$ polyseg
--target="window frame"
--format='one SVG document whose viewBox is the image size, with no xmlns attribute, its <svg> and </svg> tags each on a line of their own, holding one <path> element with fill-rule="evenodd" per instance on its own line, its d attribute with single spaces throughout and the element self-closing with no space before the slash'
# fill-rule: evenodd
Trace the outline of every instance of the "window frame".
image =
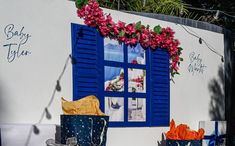
<svg viewBox="0 0 235 146">
<path fill-rule="evenodd" d="M 105 104 L 104 83 L 104 64 L 108 65 L 111 61 L 104 61 L 104 39 L 98 31 L 94 28 L 79 24 L 71 23 L 72 51 L 73 65 L 72 69 L 73 77 L 73 100 L 77 100 L 86 96 L 90 95 L 94 95 L 98 97 L 100 102 L 100 107 L 103 111 Z M 126 114 L 126 120 L 123 122 L 110 122 L 109 125 L 111 127 L 160 127 L 169 126 L 170 120 L 170 85 L 169 54 L 166 49 L 158 48 L 154 50 L 146 49 L 146 61 L 145 65 L 132 64 L 128 62 L 128 50 L 126 45 L 124 49 L 126 55 L 126 59 L 127 64 L 124 68 L 142 68 L 145 66 L 146 74 L 146 95 L 146 122 L 128 122 L 128 98 L 135 94 L 129 92 L 128 95 L 124 102 L 126 109 L 124 112 L 124 117 Z M 125 80 L 128 81 L 128 70 L 126 69 L 125 76 Z M 128 93 L 128 85 L 126 81 L 125 90 Z M 116 66 L 119 64 L 116 62 L 110 64 Z M 138 93 L 134 95 L 143 95 L 143 93 Z M 115 93 L 111 93 L 115 96 Z"/>
<path fill-rule="evenodd" d="M 136 64 L 128 63 L 128 46 L 124 44 L 123 45 L 123 58 L 124 56 L 123 62 L 120 62 L 105 60 L 104 55 L 102 57 L 103 62 L 101 66 L 103 66 L 102 68 L 101 75 L 102 73 L 104 77 L 106 75 L 105 74 L 104 70 L 105 66 L 123 68 L 124 70 L 124 92 L 107 91 L 103 88 L 101 95 L 103 99 L 101 104 L 100 102 L 101 108 L 104 112 L 105 110 L 105 97 L 120 97 L 124 98 L 124 121 L 109 121 L 109 126 L 112 127 L 143 127 L 150 126 L 150 76 L 150 65 L 149 60 L 150 62 L 149 49 L 145 51 L 145 64 Z M 128 68 L 145 70 L 146 74 L 146 92 L 144 93 L 134 93 L 128 92 Z M 146 110 L 145 121 L 128 121 L 128 99 L 132 97 L 139 98 L 144 98 L 146 102 Z M 103 46 L 100 48 L 102 53 L 103 55 L 104 54 L 104 43 L 103 41 Z M 101 84 L 102 83 L 106 82 L 105 81 L 103 76 Z"/>
</svg>

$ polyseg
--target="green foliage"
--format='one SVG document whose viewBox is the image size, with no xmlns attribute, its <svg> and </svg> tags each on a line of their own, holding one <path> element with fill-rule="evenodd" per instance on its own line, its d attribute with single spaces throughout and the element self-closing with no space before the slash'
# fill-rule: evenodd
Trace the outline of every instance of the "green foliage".
<svg viewBox="0 0 235 146">
<path fill-rule="evenodd" d="M 137 30 L 141 31 L 141 26 L 142 28 L 141 21 L 140 21 L 136 23 L 135 28 Z"/>
<path fill-rule="evenodd" d="M 88 1 L 89 0 L 76 0 L 75 3 L 77 8 L 80 8 L 85 5 Z"/>
<path fill-rule="evenodd" d="M 200 19 L 201 21 L 203 17 L 198 14 L 199 13 L 193 12 L 189 12 L 187 13 L 182 15 L 181 17 L 191 19 L 200 21 Z"/>
<path fill-rule="evenodd" d="M 150 8 L 148 8 L 152 10 L 152 12 L 164 14 L 169 15 L 179 16 L 185 14 L 189 12 L 187 11 L 189 10 L 185 9 L 186 4 L 181 0 L 149 0 L 147 4 Z"/>
<path fill-rule="evenodd" d="M 234 19 L 230 17 L 225 17 L 225 15 L 221 15 L 219 20 L 215 20 L 214 17 L 215 13 L 200 11 L 192 10 L 188 8 L 191 7 L 197 7 L 201 8 L 227 11 L 234 12 L 235 8 L 235 4 L 234 0 L 225 0 L 226 2 L 221 1 L 217 0 L 206 0 L 202 2 L 201 0 L 150 0 L 146 0 L 145 6 L 143 3 L 144 0 L 97 0 L 102 8 L 103 7 L 104 7 L 112 9 L 121 10 L 131 11 L 144 12 L 162 14 L 176 16 L 197 20 L 204 21 L 218 25 L 221 25 L 233 30 L 235 30 L 235 19 Z M 86 0 L 76 0 L 76 5 L 81 6 Z M 232 5 L 228 5 L 228 4 L 228 3 Z"/>
<path fill-rule="evenodd" d="M 113 2 L 110 0 L 97 0 L 97 1 L 100 5 L 101 7 L 112 8 L 113 8 Z"/>
<path fill-rule="evenodd" d="M 125 35 L 125 30 L 124 32 L 123 30 L 119 32 L 119 37 L 124 37 Z"/>
<path fill-rule="evenodd" d="M 184 7 L 187 6 L 183 1 L 184 0 L 146 0 L 146 4 L 144 6 L 143 4 L 143 0 L 119 0 L 121 1 L 115 0 L 98 0 L 98 3 L 99 1 L 101 7 L 104 7 L 113 9 L 117 9 L 131 11 L 146 12 L 159 13 L 169 15 L 173 15 L 178 16 L 189 13 L 188 12 L 188 10 Z"/>
<path fill-rule="evenodd" d="M 153 29 L 156 34 L 160 34 L 162 29 L 160 25 L 158 25 L 153 28 L 155 29 Z"/>
</svg>

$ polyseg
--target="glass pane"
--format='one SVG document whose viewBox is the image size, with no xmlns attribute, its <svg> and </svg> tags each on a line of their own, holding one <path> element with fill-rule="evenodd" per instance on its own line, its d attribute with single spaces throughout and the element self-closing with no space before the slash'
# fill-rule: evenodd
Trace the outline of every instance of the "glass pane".
<svg viewBox="0 0 235 146">
<path fill-rule="evenodd" d="M 146 71 L 141 69 L 137 69 L 129 68 L 128 71 L 128 92 L 133 92 L 146 93 Z"/>
<path fill-rule="evenodd" d="M 105 66 L 104 69 L 104 80 L 105 78 L 104 89 L 106 91 L 117 91 L 119 92 L 124 91 L 124 72 L 123 68 L 115 67 Z"/>
<path fill-rule="evenodd" d="M 139 45 L 138 43 L 136 47 L 132 47 L 128 46 L 128 63 L 137 64 L 142 64 L 144 65 L 146 61 L 145 60 L 146 56 L 145 58 L 145 50 L 141 47 L 140 43 Z"/>
<path fill-rule="evenodd" d="M 124 60 L 123 48 L 123 44 L 119 44 L 118 41 L 114 40 L 110 40 L 109 38 L 105 38 L 104 41 L 104 60 L 110 61 L 123 62 Z"/>
<path fill-rule="evenodd" d="M 124 121 L 124 98 L 122 97 L 105 97 L 105 114 L 109 116 L 109 121 Z"/>
<path fill-rule="evenodd" d="M 146 121 L 146 99 L 144 98 L 128 98 L 128 121 Z"/>
</svg>

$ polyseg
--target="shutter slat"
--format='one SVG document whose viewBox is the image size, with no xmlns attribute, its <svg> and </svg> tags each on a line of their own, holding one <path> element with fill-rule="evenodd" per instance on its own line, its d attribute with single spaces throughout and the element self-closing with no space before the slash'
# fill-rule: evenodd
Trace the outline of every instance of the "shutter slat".
<svg viewBox="0 0 235 146">
<path fill-rule="evenodd" d="M 76 50 L 76 53 L 85 54 L 97 55 L 96 54 L 96 50 L 89 49 L 85 49 L 77 47 L 80 48 Z"/>
<path fill-rule="evenodd" d="M 79 38 L 78 36 L 79 40 L 78 38 L 77 43 L 84 44 L 91 44 L 96 45 L 96 40 L 92 40 L 92 38 L 91 37 L 87 37 Z"/>
<path fill-rule="evenodd" d="M 167 58 L 168 54 L 168 51 L 165 49 L 159 48 L 157 49 L 161 51 L 158 51 L 154 53 L 157 55 L 165 55 Z"/>
<path fill-rule="evenodd" d="M 96 62 L 96 60 L 90 60 L 92 59 L 87 60 L 79 58 L 75 61 L 79 64 L 80 63 L 91 64 L 95 64 Z"/>
<path fill-rule="evenodd" d="M 156 59 L 158 60 L 153 60 L 153 64 L 161 63 L 162 64 L 168 64 L 169 62 L 169 61 L 161 59 Z"/>
<path fill-rule="evenodd" d="M 92 95 L 99 97 L 99 92 L 100 88 L 99 81 L 100 74 L 99 71 L 100 65 L 98 61 L 100 59 L 98 53 L 98 47 L 101 42 L 100 41 L 100 37 L 101 37 L 95 29 L 87 26 L 75 24 L 71 24 L 72 30 L 72 55 L 75 61 L 75 64 L 73 64 L 73 99 L 76 100 L 81 98 L 85 96 Z"/>
<path fill-rule="evenodd" d="M 160 95 L 154 95 L 156 99 L 163 100 L 167 100 L 169 99 L 165 99 L 165 94 L 164 96 Z M 152 101 L 152 103 L 153 103 L 153 102 Z"/>
<path fill-rule="evenodd" d="M 87 34 L 89 35 L 86 34 L 81 37 L 79 37 L 79 35 L 76 37 L 79 38 L 77 41 L 84 40 L 82 41 L 87 41 L 85 40 L 90 41 L 94 41 L 95 42 L 96 41 L 94 37 L 96 35 L 91 35 Z"/>
<path fill-rule="evenodd" d="M 151 125 L 154 126 L 167 126 L 169 125 L 170 113 L 170 103 L 169 105 L 170 100 L 169 99 L 170 95 L 169 88 L 170 84 L 169 75 L 169 55 L 166 49 L 159 49 L 160 48 L 157 49 L 151 53 L 151 64 L 152 62 L 151 69 L 151 86 L 152 90 L 151 95 Z"/>
<path fill-rule="evenodd" d="M 157 67 L 155 69 L 161 68 L 159 69 L 163 70 L 161 69 L 168 70 L 169 67 L 165 64 L 160 63 L 156 63 L 151 66 L 153 67 Z"/>
<path fill-rule="evenodd" d="M 169 84 L 167 83 L 160 83 L 156 81 L 152 82 L 153 87 L 162 87 L 160 86 L 164 87 L 162 88 L 169 87 Z M 159 78 L 155 77 L 157 78 L 152 78 L 155 79 L 157 80 Z M 155 74 L 155 76 L 156 76 L 156 75 Z"/>
<path fill-rule="evenodd" d="M 84 83 L 80 82 L 78 87 L 84 87 L 95 88 L 96 87 L 94 83 L 93 84 L 89 83 L 85 82 L 87 83 Z"/>
<path fill-rule="evenodd" d="M 96 51 L 93 49 L 91 49 L 93 48 L 89 45 L 82 44 L 84 45 L 73 44 L 76 45 L 77 48 L 85 50 L 92 50 Z M 73 50 L 76 51 L 78 50 Z"/>
<path fill-rule="evenodd" d="M 91 84 L 97 84 L 99 82 L 92 80 L 94 79 L 89 80 L 85 78 L 81 77 L 83 78 L 76 77 L 76 80 L 82 84 L 84 83 Z M 85 80 L 85 81 L 84 82 L 84 80 Z"/>
<path fill-rule="evenodd" d="M 95 31 L 97 31 L 93 28 L 85 26 L 82 27 L 80 27 L 78 31 L 75 32 L 76 35 L 74 36 L 83 37 L 85 35 L 97 36 L 96 35 Z M 71 24 L 74 25 L 79 25 L 77 24 Z M 82 26 L 81 24 L 80 26 Z"/>
<path fill-rule="evenodd" d="M 162 56 L 158 54 L 154 54 L 159 56 L 154 56 L 153 59 L 163 60 L 167 57 L 163 55 L 164 56 Z"/>
<path fill-rule="evenodd" d="M 168 96 L 169 95 L 168 91 L 166 92 L 153 92 L 153 95 L 158 96 Z"/>
<path fill-rule="evenodd" d="M 151 75 L 163 78 L 168 78 L 168 75 L 165 75 L 169 72 L 161 72 L 157 73 L 154 73 Z"/>
<path fill-rule="evenodd" d="M 88 39 L 84 38 L 82 39 L 78 39 L 77 42 L 78 43 L 82 45 L 82 44 L 87 45 L 97 46 L 96 45 L 96 41 L 86 40 Z"/>
<path fill-rule="evenodd" d="M 87 61 L 92 60 L 96 60 L 98 59 L 94 56 L 96 56 L 96 52 L 90 51 L 90 53 L 87 49 L 87 52 L 83 51 L 77 51 L 76 53 L 80 54 L 78 58 L 78 59 L 82 58 L 80 59 L 86 59 Z"/>
<path fill-rule="evenodd" d="M 92 87 L 94 88 L 89 87 L 85 86 L 87 87 L 82 86 L 78 86 L 77 85 L 78 89 L 77 91 L 90 92 L 98 92 L 97 88 L 96 88 Z M 89 95 L 89 94 L 88 93 L 88 95 Z"/>
<path fill-rule="evenodd" d="M 75 67 L 79 68 L 77 72 L 75 69 L 73 75 L 77 77 L 90 77 L 93 81 L 93 77 L 94 79 L 97 74 L 98 72 L 99 71 L 95 70 L 92 72 L 87 72 L 87 70 L 91 69 L 89 68 L 80 68 L 80 66 L 75 66 Z"/>
<path fill-rule="evenodd" d="M 167 78 L 165 78 L 161 76 L 162 77 L 153 77 L 152 80 L 156 80 L 155 83 L 165 83 L 170 80 Z"/>
<path fill-rule="evenodd" d="M 154 71 L 156 71 L 152 74 L 157 74 L 158 75 L 159 74 L 166 75 L 167 72 L 168 74 L 169 68 L 166 69 L 162 68 L 153 68 Z"/>
<path fill-rule="evenodd" d="M 155 100 L 153 103 L 153 104 L 166 103 L 169 101 L 165 100 Z"/>
<path fill-rule="evenodd" d="M 153 87 L 155 93 L 156 92 L 163 92 L 161 91 L 165 92 L 169 90 L 165 88 L 156 87 Z"/>
<path fill-rule="evenodd" d="M 80 48 L 84 48 L 82 49 L 86 48 L 92 50 L 93 45 L 91 44 L 78 44 L 80 45 L 76 44 L 76 47 Z"/>
<path fill-rule="evenodd" d="M 78 67 L 83 68 L 92 69 L 96 69 L 96 65 L 94 64 L 89 64 L 82 62 L 81 61 L 79 66 L 78 64 Z"/>
</svg>

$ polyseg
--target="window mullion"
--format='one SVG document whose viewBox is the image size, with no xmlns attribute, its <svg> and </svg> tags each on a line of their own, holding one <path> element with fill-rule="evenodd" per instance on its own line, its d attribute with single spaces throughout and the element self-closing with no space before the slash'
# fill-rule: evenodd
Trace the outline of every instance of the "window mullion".
<svg viewBox="0 0 235 146">
<path fill-rule="evenodd" d="M 124 69 L 124 123 L 128 123 L 128 64 L 127 66 L 128 62 L 128 52 L 127 48 L 128 48 L 125 44 L 124 47 L 124 67 L 123 65 Z"/>
</svg>

